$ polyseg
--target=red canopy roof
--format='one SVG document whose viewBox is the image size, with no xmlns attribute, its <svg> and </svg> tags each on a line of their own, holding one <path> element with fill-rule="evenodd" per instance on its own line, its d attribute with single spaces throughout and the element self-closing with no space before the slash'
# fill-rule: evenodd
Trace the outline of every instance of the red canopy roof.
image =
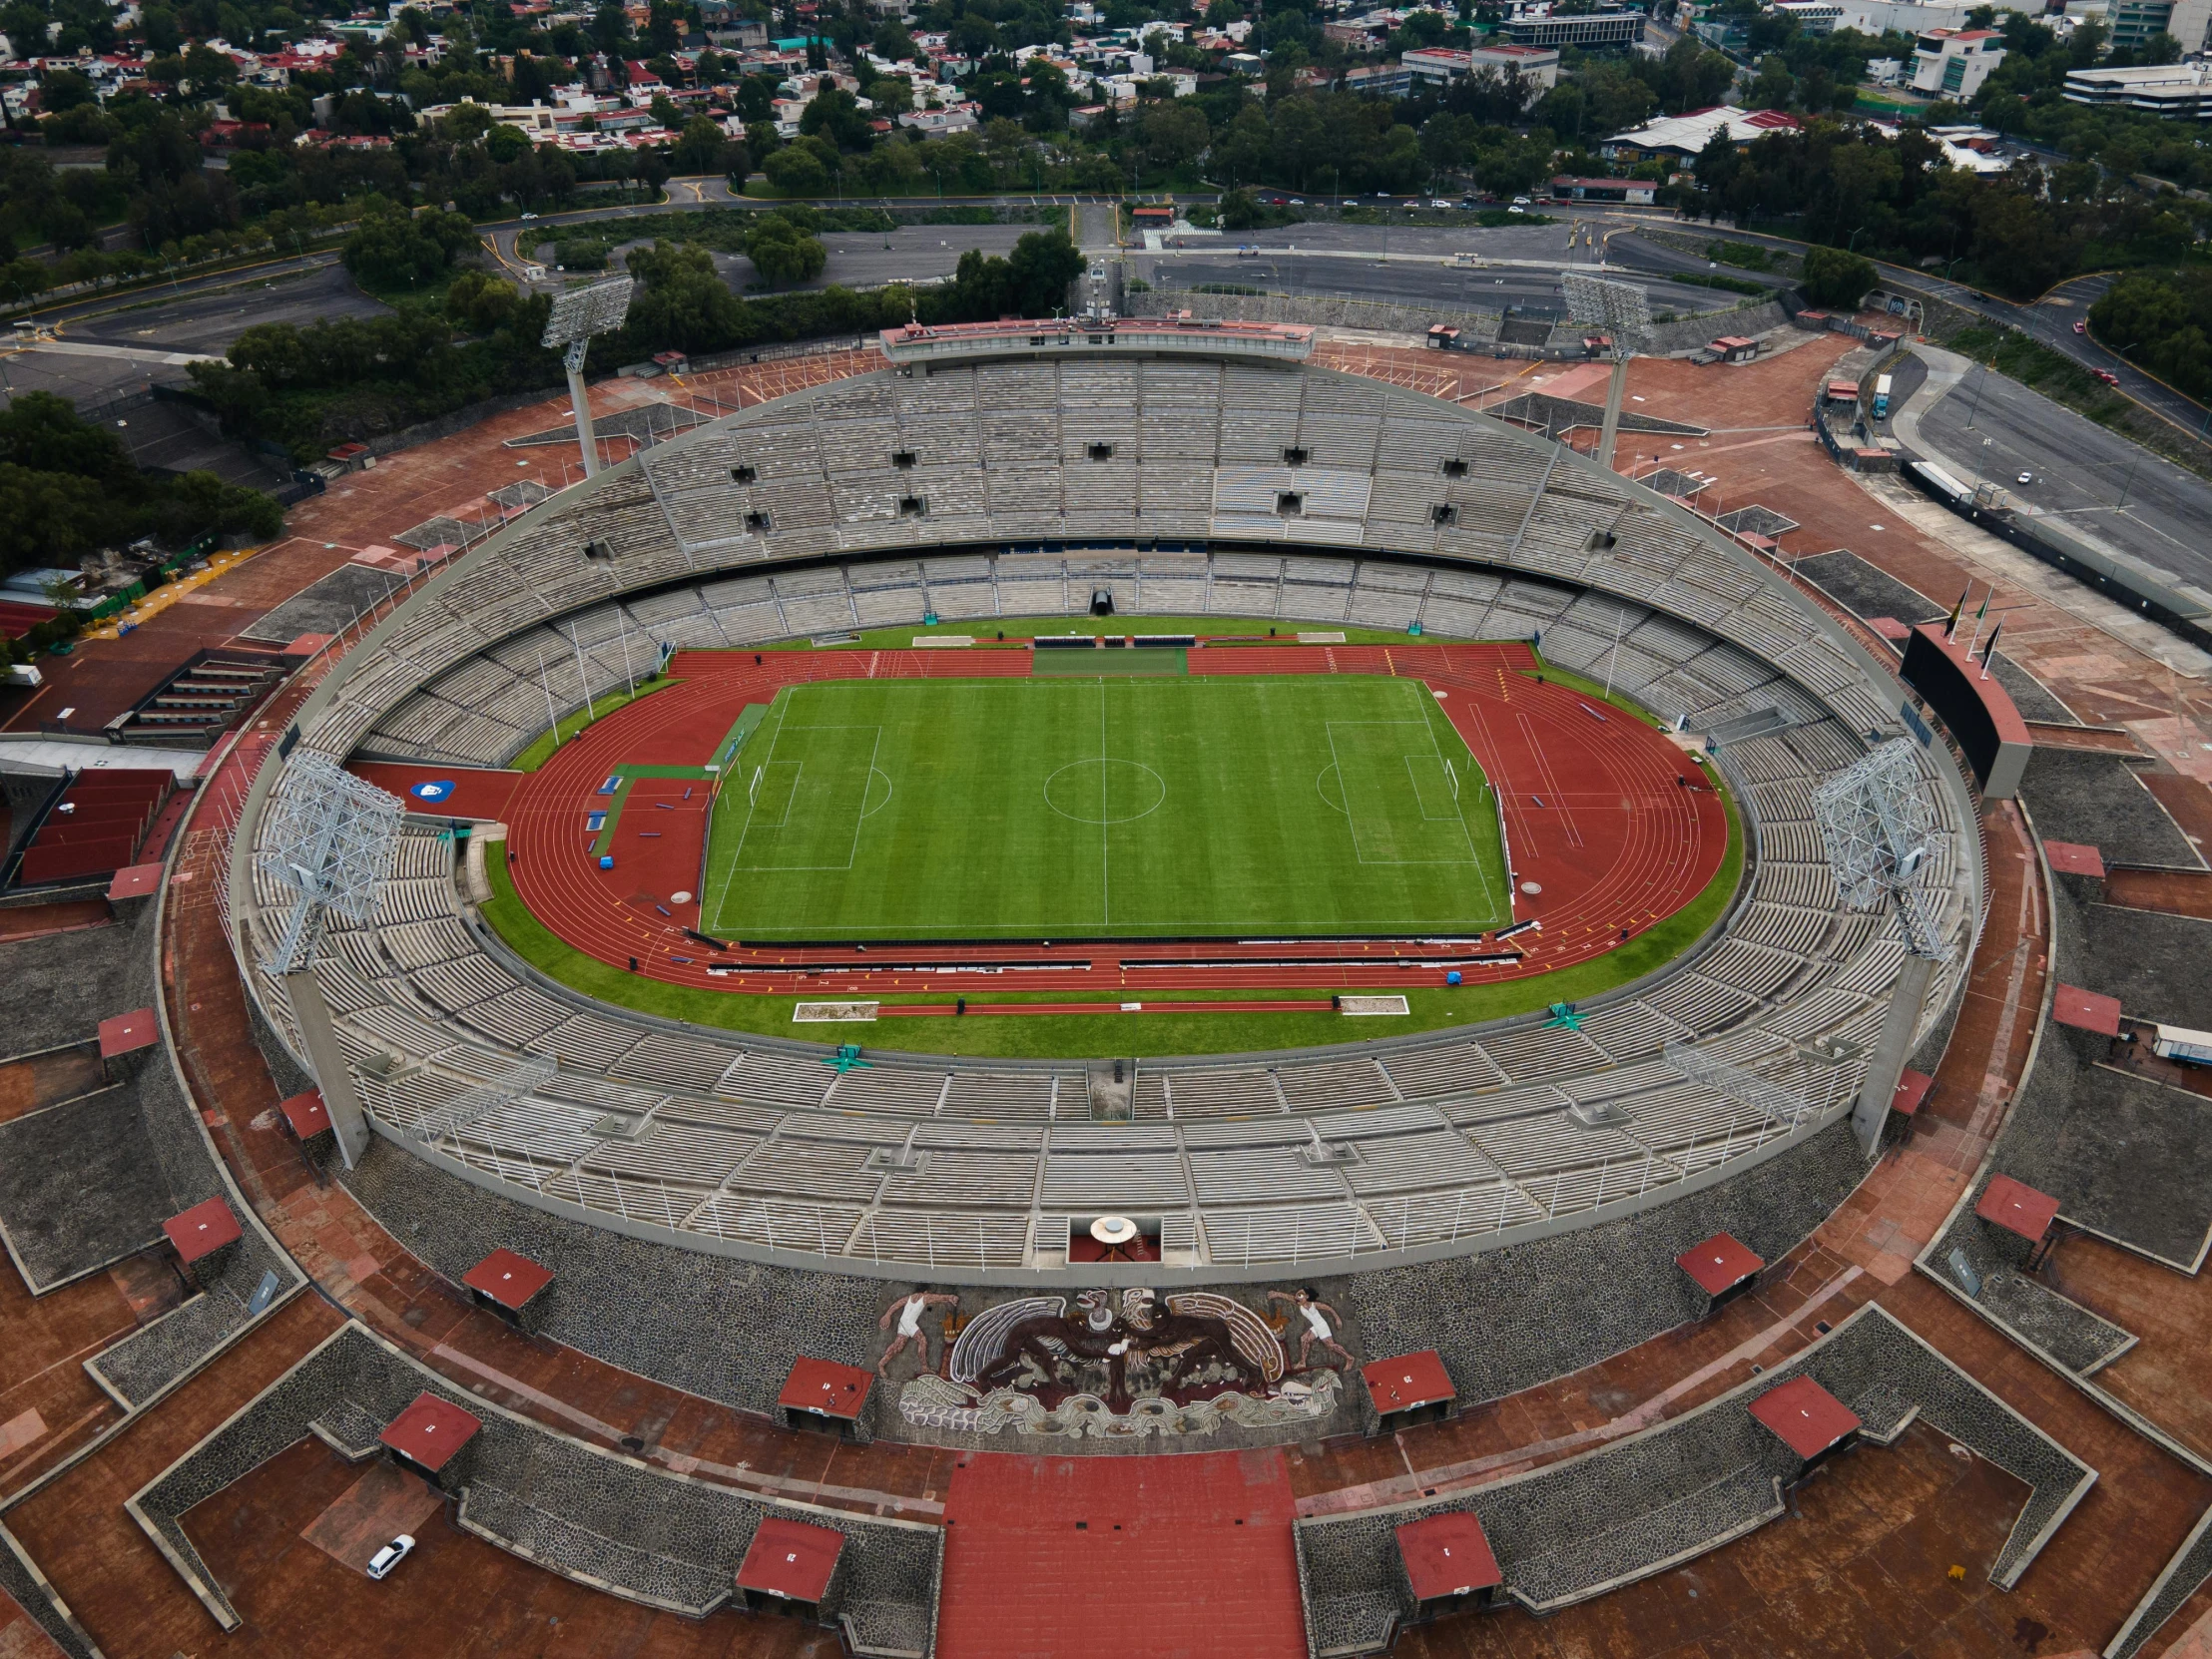
<svg viewBox="0 0 2212 1659">
<path fill-rule="evenodd" d="M 844 1541 L 842 1532 L 772 1515 L 761 1520 L 737 1576 L 737 1586 L 800 1601 L 819 1602 L 827 1590 Z"/>
<path fill-rule="evenodd" d="M 806 1410 L 840 1419 L 857 1420 L 875 1376 L 870 1371 L 801 1356 L 795 1363 L 777 1401 L 783 1408 Z"/>
<path fill-rule="evenodd" d="M 2060 1207 L 2059 1200 L 2002 1174 L 1993 1175 L 1975 1207 L 1977 1217 L 2014 1233 L 2032 1243 L 2041 1243 Z"/>
<path fill-rule="evenodd" d="M 1827 1450 L 1862 1426 L 1860 1418 L 1813 1380 L 1802 1375 L 1760 1395 L 1750 1405 L 1751 1413 L 1802 1457 L 1809 1459 Z"/>
<path fill-rule="evenodd" d="M 2095 846 L 2050 839 L 2046 839 L 2043 844 L 2046 858 L 2053 869 L 2063 872 L 2103 877 L 2106 871 L 2099 849 Z"/>
<path fill-rule="evenodd" d="M 2059 983 L 2054 992 L 2052 1016 L 2058 1023 L 2110 1036 L 2118 1036 L 2121 1004 L 2117 998 Z"/>
<path fill-rule="evenodd" d="M 101 1021 L 97 1029 L 101 1058 L 106 1059 L 148 1047 L 159 1041 L 160 1033 L 158 1017 L 151 1006 L 133 1012 L 110 1017 Z"/>
<path fill-rule="evenodd" d="M 143 897 L 154 893 L 161 885 L 163 866 L 159 861 L 134 865 L 118 870 L 112 880 L 107 896 L 111 901 Z"/>
<path fill-rule="evenodd" d="M 1765 1264 L 1762 1258 L 1725 1232 L 1720 1232 L 1676 1257 L 1677 1265 L 1711 1296 L 1718 1296 L 1760 1272 Z"/>
<path fill-rule="evenodd" d="M 462 1277 L 464 1284 L 507 1309 L 519 1312 L 529 1300 L 551 1283 L 554 1277 L 552 1270 L 502 1247 L 496 1249 Z"/>
<path fill-rule="evenodd" d="M 481 1428 L 481 1420 L 461 1407 L 425 1390 L 380 1433 L 380 1443 L 397 1451 L 417 1465 L 433 1472 L 443 1467 Z"/>
<path fill-rule="evenodd" d="M 1932 1089 L 1934 1080 L 1931 1075 L 1907 1068 L 1902 1074 L 1893 1095 L 1892 1110 L 1908 1116 L 1916 1114 Z"/>
<path fill-rule="evenodd" d="M 1396 1527 L 1395 1534 L 1416 1601 L 1461 1594 L 1501 1584 L 1503 1576 L 1477 1517 L 1469 1511 L 1441 1513 Z"/>
<path fill-rule="evenodd" d="M 332 1127 L 325 1104 L 318 1091 L 310 1090 L 279 1101 L 279 1109 L 292 1132 L 301 1141 Z"/>
<path fill-rule="evenodd" d="M 1363 1376 L 1379 1410 L 1387 1414 L 1457 1397 L 1439 1356 L 1433 1351 L 1423 1351 L 1374 1362 L 1363 1367 Z"/>
<path fill-rule="evenodd" d="M 241 1238 L 241 1225 L 223 1197 L 213 1197 L 164 1222 L 164 1232 L 184 1263 L 191 1264 Z"/>
</svg>

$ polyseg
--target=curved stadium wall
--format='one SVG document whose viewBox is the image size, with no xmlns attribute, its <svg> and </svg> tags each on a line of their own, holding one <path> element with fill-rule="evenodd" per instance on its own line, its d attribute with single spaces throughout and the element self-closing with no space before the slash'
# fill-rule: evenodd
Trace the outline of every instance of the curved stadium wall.
<svg viewBox="0 0 2212 1659">
<path fill-rule="evenodd" d="M 654 449 L 544 504 L 456 562 L 340 664 L 299 712 L 293 750 L 497 766 L 531 733 L 501 716 L 533 631 L 554 627 L 575 660 L 554 694 L 568 708 L 624 677 L 600 622 L 673 646 L 734 646 L 856 626 L 1086 609 L 1094 586 L 1115 591 L 1117 608 L 1403 626 L 1414 604 L 1431 635 L 1542 638 L 1546 657 L 1575 669 L 1610 660 L 1627 695 L 1697 731 L 1773 708 L 1784 726 L 1723 746 L 1749 843 L 1739 900 L 1695 953 L 1603 1000 L 1577 1033 L 1532 1018 L 1338 1051 L 1139 1063 L 1141 1122 L 1109 1127 L 1058 1115 L 1057 1085 L 1081 1066 L 871 1053 L 864 1087 L 830 1076 L 815 1046 L 679 1025 L 579 998 L 509 955 L 459 902 L 447 845 L 414 832 L 372 924 L 336 930 L 317 974 L 377 1131 L 442 1169 L 555 1214 L 698 1251 L 866 1276 L 988 1283 L 1161 1271 L 1068 1269 L 1051 1252 L 1071 1213 L 1161 1214 L 1170 1267 L 1221 1282 L 1463 1255 L 1628 1215 L 1736 1176 L 1810 1139 L 1848 1112 L 1864 1063 L 1808 1057 L 1816 1037 L 1873 1047 L 1904 950 L 1891 920 L 1842 909 L 1810 817 L 1813 784 L 1901 729 L 1890 680 L 1841 629 L 1680 507 L 1539 438 L 1435 400 L 1333 371 L 1209 356 L 1203 349 L 970 359 L 859 376 L 744 411 Z M 1984 883 L 1969 789 L 1939 747 L 1922 765 L 1944 826 L 1941 926 L 1953 949 L 1921 1010 L 1925 1029 L 1957 993 Z M 281 1041 L 300 1052 L 280 982 L 260 970 L 281 894 L 256 885 L 254 850 L 280 763 L 258 777 L 233 851 L 234 941 L 255 996 Z M 1817 1109 L 1794 1123 L 1719 1100 L 1660 1055 L 1689 1041 Z M 559 1073 L 501 1109 L 454 1123 L 451 1103 L 544 1051 L 563 1056 Z M 1296 1156 L 1316 1130 L 1359 1151 L 1330 1190 Z M 940 1178 L 920 1186 L 868 1155 L 909 1143 Z"/>
</svg>

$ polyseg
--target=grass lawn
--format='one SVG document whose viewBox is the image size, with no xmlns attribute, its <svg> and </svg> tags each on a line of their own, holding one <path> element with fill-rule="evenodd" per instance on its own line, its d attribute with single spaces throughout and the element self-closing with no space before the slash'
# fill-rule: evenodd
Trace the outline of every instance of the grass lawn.
<svg viewBox="0 0 2212 1659">
<path fill-rule="evenodd" d="M 1509 919 L 1495 806 L 1472 758 L 1420 682 L 1382 677 L 1191 678 L 1165 673 L 1014 680 L 822 682 L 784 689 L 730 771 L 712 815 L 703 928 L 741 940 L 1476 932 Z"/>
<path fill-rule="evenodd" d="M 1350 1019 L 1334 1012 L 1267 1012 L 893 1018 L 865 1026 L 798 1026 L 792 1020 L 799 997 L 759 995 L 674 985 L 631 973 L 572 948 L 538 920 L 517 896 L 503 856 L 486 860 L 495 895 L 482 914 L 509 947 L 549 977 L 610 1004 L 732 1032 L 860 1042 L 869 1047 L 973 1057 L 1079 1058 L 1107 1054 L 1223 1054 L 1343 1043 L 1492 1020 L 1586 998 L 1655 970 L 1692 944 L 1723 912 L 1743 873 L 1743 840 L 1734 805 L 1717 779 L 1730 815 L 1730 847 L 1719 871 L 1700 895 L 1681 911 L 1600 958 L 1549 974 L 1448 988 L 1407 986 L 1386 972 L 1358 989 L 1405 994 L 1409 1018 Z M 1179 1000 L 1311 999 L 1317 992 L 1302 988 L 1274 993 L 1239 990 L 1170 993 Z M 949 991 L 882 995 L 883 1003 L 944 1002 Z M 1059 1000 L 1065 992 L 991 995 L 1002 1002 Z"/>
</svg>

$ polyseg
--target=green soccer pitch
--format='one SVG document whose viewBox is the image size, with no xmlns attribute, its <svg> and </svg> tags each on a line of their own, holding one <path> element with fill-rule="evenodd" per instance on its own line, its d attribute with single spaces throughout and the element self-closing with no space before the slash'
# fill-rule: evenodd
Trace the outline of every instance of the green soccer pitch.
<svg viewBox="0 0 2212 1659">
<path fill-rule="evenodd" d="M 730 764 L 712 814 L 702 889 L 704 930 L 742 940 L 1473 932 L 1510 919 L 1496 808 L 1479 768 L 1421 683 L 1382 676 L 832 681 L 786 688 Z"/>
</svg>

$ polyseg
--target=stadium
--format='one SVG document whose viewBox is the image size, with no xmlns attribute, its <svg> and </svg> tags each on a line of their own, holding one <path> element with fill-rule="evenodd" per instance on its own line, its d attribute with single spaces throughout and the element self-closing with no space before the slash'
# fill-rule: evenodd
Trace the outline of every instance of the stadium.
<svg viewBox="0 0 2212 1659">
<path fill-rule="evenodd" d="M 153 1003 L 99 1040 L 114 1125 L 15 1116 L 122 1183 L 142 1156 L 183 1299 L 82 1360 L 115 1415 L 0 1504 L 0 1583 L 68 1654 L 357 1650 L 550 1651 L 554 1625 L 651 1653 L 1141 1654 L 2158 1651 L 2212 1567 L 2212 1462 L 2106 1372 L 2138 1339 L 2080 1259 L 2105 1249 L 2192 1293 L 2204 1248 L 2199 1090 L 2133 1069 L 2087 966 L 2184 960 L 2204 922 L 2123 920 L 2037 850 L 1991 843 L 2030 741 L 2003 684 L 1934 622 L 1907 651 L 1714 520 L 1537 430 L 1317 360 L 1309 327 L 1168 318 L 893 329 L 852 372 L 701 422 L 509 517 L 277 699 L 212 775 L 166 878 L 110 897 L 101 994 Z M 139 1249 L 123 1196 L 87 1220 L 52 1187 L 9 1180 L 0 1220 L 33 1297 Z M 2033 972 L 2010 1128 L 1965 1093 L 1972 1151 L 1927 1175 L 1965 1131 L 1924 1108 L 1947 1050 Z M 84 964 L 68 934 L 11 945 L 30 999 Z M 133 1619 L 99 1603 L 116 1560 L 172 1599 Z M 1846 1555 L 1873 1576 L 1850 1591 L 1895 1618 L 1880 1636 L 1837 1608 Z M 1909 1179 L 1924 1234 L 1859 1242 Z M 2067 955 L 1990 948 L 2017 904 Z M 259 1117 L 200 1090 L 267 1064 Z M 419 1560 L 362 1571 L 399 1531 Z"/>
</svg>

